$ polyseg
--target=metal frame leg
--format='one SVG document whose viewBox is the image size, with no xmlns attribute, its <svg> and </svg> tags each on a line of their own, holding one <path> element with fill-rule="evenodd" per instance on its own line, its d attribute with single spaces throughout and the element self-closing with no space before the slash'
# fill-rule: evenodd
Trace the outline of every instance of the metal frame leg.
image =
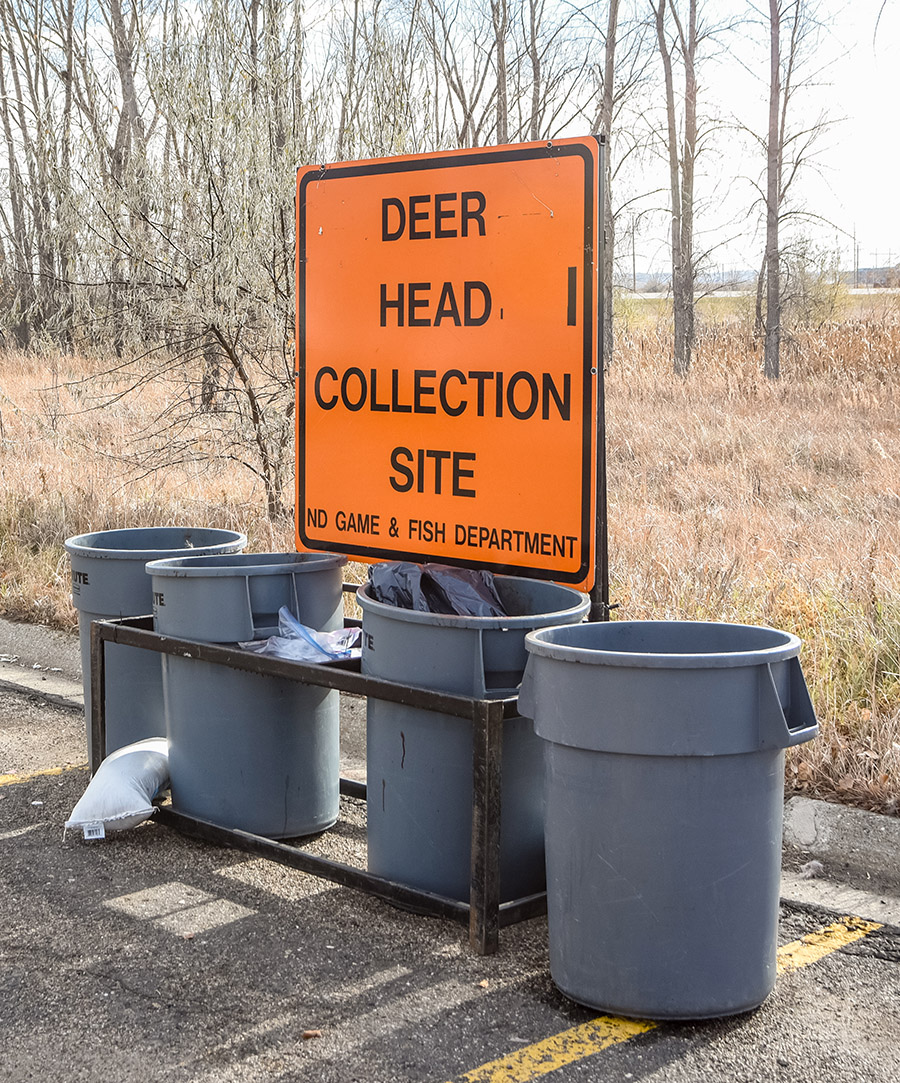
<svg viewBox="0 0 900 1083">
<path fill-rule="evenodd" d="M 96 773 L 105 756 L 106 732 L 105 689 L 106 665 L 105 639 L 97 622 L 92 622 L 90 628 L 90 651 L 91 671 L 89 676 L 91 693 L 90 744 L 90 769 L 92 777 Z"/>
<path fill-rule="evenodd" d="M 473 789 L 469 940 L 471 948 L 481 955 L 494 954 L 499 948 L 500 902 L 500 829 L 502 766 L 503 706 L 497 702 L 477 701 L 473 706 Z"/>
</svg>

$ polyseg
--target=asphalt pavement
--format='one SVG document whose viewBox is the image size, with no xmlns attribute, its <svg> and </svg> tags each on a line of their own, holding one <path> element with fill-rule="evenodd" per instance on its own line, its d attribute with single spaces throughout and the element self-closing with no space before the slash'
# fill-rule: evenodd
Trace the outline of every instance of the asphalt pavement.
<svg viewBox="0 0 900 1083">
<path fill-rule="evenodd" d="M 443 1083 L 521 1083 L 526 1080 L 783 1081 L 787 1083 L 884 1083 L 897 1079 L 900 1051 L 900 820 L 794 797 L 786 806 L 778 981 L 760 1009 L 727 1019 L 683 1024 L 620 1020 L 576 1005 L 560 993 L 549 976 L 547 919 L 536 918 L 502 930 L 499 954 L 483 958 L 470 951 L 465 928 L 447 921 L 413 915 L 367 896 L 234 849 L 194 841 L 153 822 L 90 843 L 62 826 L 88 782 L 77 637 L 0 620 L 0 1079 L 107 1083 L 296 1081 L 300 1083 Z M 309 844 L 365 864 L 364 803 L 347 798 L 338 825 Z M 344 711 L 344 770 L 364 771 L 363 705 L 351 700 Z"/>
</svg>

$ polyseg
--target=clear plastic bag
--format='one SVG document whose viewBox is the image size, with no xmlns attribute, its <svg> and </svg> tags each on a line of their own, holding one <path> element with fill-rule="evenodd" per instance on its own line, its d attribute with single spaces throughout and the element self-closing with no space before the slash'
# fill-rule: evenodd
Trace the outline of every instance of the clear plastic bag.
<svg viewBox="0 0 900 1083">
<path fill-rule="evenodd" d="M 267 639 L 239 643 L 240 648 L 262 654 L 294 661 L 324 662 L 359 657 L 361 653 L 360 641 L 361 635 L 360 629 L 355 627 L 326 632 L 317 631 L 304 625 L 282 606 L 279 610 L 279 635 Z"/>
<path fill-rule="evenodd" d="M 370 592 L 374 600 L 402 608 L 434 613 L 492 617 L 506 616 L 506 611 L 495 587 L 493 574 L 485 570 L 459 568 L 432 563 L 421 565 L 408 562 L 387 562 L 371 566 L 369 574 Z"/>
</svg>

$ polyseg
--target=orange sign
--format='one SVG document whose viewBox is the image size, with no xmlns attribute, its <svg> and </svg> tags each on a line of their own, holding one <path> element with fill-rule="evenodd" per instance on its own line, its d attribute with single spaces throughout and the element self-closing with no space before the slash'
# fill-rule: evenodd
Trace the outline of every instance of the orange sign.
<svg viewBox="0 0 900 1083">
<path fill-rule="evenodd" d="M 297 548 L 343 552 L 361 560 L 396 559 L 450 563 L 548 579 L 589 588 L 594 578 L 597 401 L 598 387 L 599 141 L 588 138 L 303 168 L 297 181 Z"/>
</svg>

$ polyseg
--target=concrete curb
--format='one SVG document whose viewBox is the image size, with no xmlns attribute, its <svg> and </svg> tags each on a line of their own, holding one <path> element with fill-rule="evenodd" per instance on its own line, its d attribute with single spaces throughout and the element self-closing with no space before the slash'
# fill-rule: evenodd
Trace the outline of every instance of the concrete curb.
<svg viewBox="0 0 900 1083">
<path fill-rule="evenodd" d="M 840 878 L 850 872 L 857 881 L 860 877 L 878 887 L 893 890 L 900 890 L 900 819 L 805 797 L 793 797 L 786 803 L 784 815 L 784 845 L 820 861 L 825 865 L 824 875 Z"/>
<path fill-rule="evenodd" d="M 888 892 L 865 891 L 826 879 L 808 878 L 803 874 L 795 873 L 785 869 L 782 873 L 780 895 L 783 902 L 806 905 L 812 905 L 844 915 L 850 915 L 874 922 L 900 927 L 900 898 Z"/>
<path fill-rule="evenodd" d="M 29 624 L 0 617 L 0 659 L 24 669 L 35 668 L 54 671 L 71 681 L 80 683 L 81 675 L 80 641 L 77 633 L 69 633 L 38 624 Z"/>
<path fill-rule="evenodd" d="M 80 683 L 67 678 L 54 669 L 46 669 L 35 664 L 29 669 L 12 662 L 0 660 L 0 686 L 15 691 L 26 692 L 36 695 L 58 706 L 80 711 L 84 709 L 83 689 Z"/>
</svg>

